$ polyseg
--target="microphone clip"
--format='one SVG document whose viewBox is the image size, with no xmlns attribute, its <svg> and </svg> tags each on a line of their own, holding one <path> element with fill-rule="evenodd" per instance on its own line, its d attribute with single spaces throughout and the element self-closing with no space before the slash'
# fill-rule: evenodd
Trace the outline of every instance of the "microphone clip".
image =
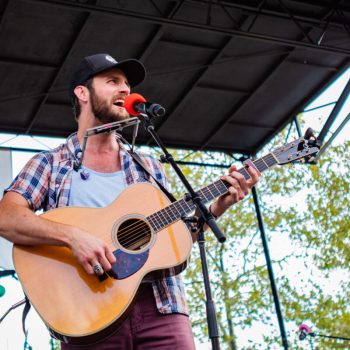
<svg viewBox="0 0 350 350">
<path fill-rule="evenodd" d="M 143 102 L 139 102 L 134 105 L 134 109 L 140 113 L 143 114 L 145 114 L 151 117 L 161 117 L 165 115 L 165 108 L 158 104 L 154 103 Z"/>
</svg>

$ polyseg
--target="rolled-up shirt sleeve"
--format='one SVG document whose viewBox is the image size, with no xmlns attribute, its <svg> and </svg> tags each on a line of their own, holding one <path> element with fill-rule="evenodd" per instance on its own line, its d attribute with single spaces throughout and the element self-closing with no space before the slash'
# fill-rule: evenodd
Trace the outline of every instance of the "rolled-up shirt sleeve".
<svg viewBox="0 0 350 350">
<path fill-rule="evenodd" d="M 51 167 L 45 153 L 39 153 L 29 160 L 25 166 L 15 178 L 8 188 L 4 189 L 4 193 L 10 192 L 10 191 L 18 193 L 24 197 L 28 201 L 30 208 L 35 211 L 41 209 L 46 199 L 47 199 L 49 183 L 50 171 Z"/>
</svg>

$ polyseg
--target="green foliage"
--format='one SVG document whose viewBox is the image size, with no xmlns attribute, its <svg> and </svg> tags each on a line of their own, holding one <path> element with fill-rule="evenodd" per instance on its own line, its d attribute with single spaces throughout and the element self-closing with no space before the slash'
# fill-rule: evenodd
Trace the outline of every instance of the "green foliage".
<svg viewBox="0 0 350 350">
<path fill-rule="evenodd" d="M 60 342 L 58 340 L 51 338 L 50 341 L 50 349 L 53 350 L 59 350 L 61 349 Z"/>
<path fill-rule="evenodd" d="M 275 275 L 282 310 L 286 325 L 289 343 L 293 349 L 310 349 L 310 343 L 301 343 L 297 338 L 298 325 L 306 321 L 315 333 L 349 336 L 350 330 L 349 294 L 350 226 L 349 216 L 350 152 L 350 142 L 339 146 L 330 148 L 316 165 L 301 165 L 277 167 L 264 173 L 257 187 Z M 250 196 L 226 212 L 218 221 L 228 240 L 222 246 L 209 230 L 206 234 L 206 246 L 213 297 L 216 303 L 222 349 L 270 349 L 280 348 L 281 344 L 265 258 L 258 228 L 253 200 Z M 184 275 L 189 307 L 195 336 L 202 341 L 208 341 L 208 332 L 205 311 L 204 287 L 198 248 L 195 243 L 190 265 Z M 218 179 L 223 173 L 222 169 L 187 166 L 182 166 L 183 171 L 193 186 L 199 189 Z M 249 335 L 252 330 L 260 325 L 271 328 L 268 333 L 244 346 L 237 343 L 237 332 Z M 231 161 L 220 153 L 213 155 L 197 152 L 185 159 L 194 162 L 221 162 L 227 164 Z M 348 342 L 314 338 L 314 349 L 344 349 L 350 346 Z M 179 199 L 185 191 L 171 170 L 166 166 L 171 188 Z M 171 151 L 175 159 L 182 159 L 189 153 L 185 151 Z M 284 143 L 283 134 L 269 146 L 270 150 Z"/>
</svg>

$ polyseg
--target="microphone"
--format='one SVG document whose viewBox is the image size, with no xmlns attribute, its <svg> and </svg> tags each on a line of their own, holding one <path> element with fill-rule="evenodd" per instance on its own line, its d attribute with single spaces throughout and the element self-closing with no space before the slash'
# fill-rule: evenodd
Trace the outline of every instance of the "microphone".
<svg viewBox="0 0 350 350">
<path fill-rule="evenodd" d="M 161 104 L 147 102 L 145 98 L 141 94 L 134 93 L 129 95 L 125 98 L 124 107 L 129 114 L 133 116 L 137 116 L 143 113 L 148 115 L 152 117 L 161 117 L 165 115 L 165 108 L 160 105 Z"/>
<path fill-rule="evenodd" d="M 299 336 L 299 340 L 303 340 L 307 337 L 311 330 L 310 327 L 309 327 L 305 324 L 301 324 L 299 327 L 299 332 L 300 332 Z"/>
</svg>

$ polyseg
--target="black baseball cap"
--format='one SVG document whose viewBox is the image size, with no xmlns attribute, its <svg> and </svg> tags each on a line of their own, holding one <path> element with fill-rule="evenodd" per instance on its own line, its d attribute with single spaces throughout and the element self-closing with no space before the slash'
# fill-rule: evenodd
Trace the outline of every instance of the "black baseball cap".
<svg viewBox="0 0 350 350">
<path fill-rule="evenodd" d="M 120 61 L 119 62 L 110 55 L 105 53 L 101 53 L 85 57 L 80 63 L 78 67 L 72 76 L 69 87 L 69 95 L 72 101 L 75 97 L 74 90 L 76 86 L 84 84 L 88 79 L 101 72 L 111 68 L 117 68 L 122 70 L 127 78 L 131 88 L 139 84 L 144 80 L 146 76 L 146 72 L 145 68 L 141 62 L 135 59 L 128 59 Z"/>
</svg>

